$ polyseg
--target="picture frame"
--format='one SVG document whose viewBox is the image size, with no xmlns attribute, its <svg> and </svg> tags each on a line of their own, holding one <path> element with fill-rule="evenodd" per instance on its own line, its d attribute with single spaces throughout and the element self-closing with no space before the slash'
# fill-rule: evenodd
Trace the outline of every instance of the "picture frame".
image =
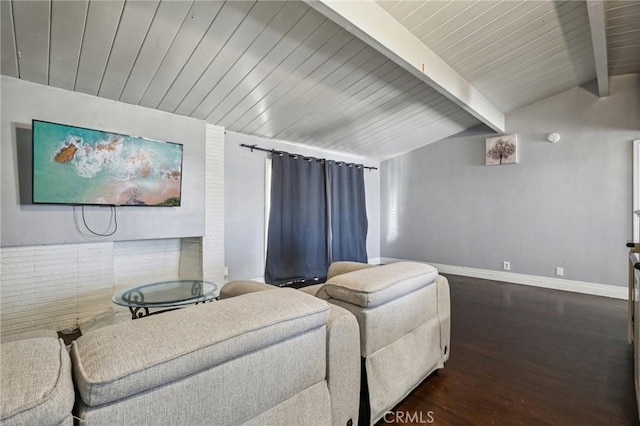
<svg viewBox="0 0 640 426">
<path fill-rule="evenodd" d="M 513 134 L 511 135 L 504 135 L 488 138 L 486 138 L 486 152 L 485 150 L 486 158 L 485 165 L 497 165 L 516 164 L 518 159 L 517 140 L 517 134 Z"/>
</svg>

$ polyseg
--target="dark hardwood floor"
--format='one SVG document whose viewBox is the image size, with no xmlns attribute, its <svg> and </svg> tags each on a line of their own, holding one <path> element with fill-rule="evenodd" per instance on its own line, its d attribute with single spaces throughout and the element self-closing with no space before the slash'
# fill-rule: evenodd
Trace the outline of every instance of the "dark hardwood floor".
<svg viewBox="0 0 640 426">
<path fill-rule="evenodd" d="M 444 368 L 430 377 L 394 409 L 394 413 L 378 424 L 490 425 L 639 425 L 633 378 L 633 349 L 626 341 L 626 301 L 457 276 L 447 275 L 451 288 L 452 321 L 450 358 Z"/>
</svg>

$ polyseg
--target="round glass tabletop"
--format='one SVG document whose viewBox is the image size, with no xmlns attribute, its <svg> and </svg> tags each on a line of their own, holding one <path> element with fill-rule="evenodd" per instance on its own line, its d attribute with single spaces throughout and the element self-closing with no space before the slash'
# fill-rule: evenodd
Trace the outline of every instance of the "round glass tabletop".
<svg viewBox="0 0 640 426">
<path fill-rule="evenodd" d="M 221 285 L 209 281 L 197 280 L 172 280 L 142 285 L 126 290 L 115 295 L 112 299 L 115 304 L 128 307 L 150 308 L 159 307 L 175 307 L 208 301 L 216 298 L 219 294 Z"/>
</svg>

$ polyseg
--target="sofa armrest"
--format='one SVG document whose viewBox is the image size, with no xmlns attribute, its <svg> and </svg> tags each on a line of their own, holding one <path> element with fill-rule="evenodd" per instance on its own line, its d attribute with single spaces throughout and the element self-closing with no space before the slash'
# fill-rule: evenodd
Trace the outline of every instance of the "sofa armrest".
<svg viewBox="0 0 640 426">
<path fill-rule="evenodd" d="M 355 316 L 345 309 L 335 305 L 330 305 L 329 319 L 327 325 L 327 382 L 331 400 L 332 420 L 332 426 L 345 426 L 349 424 L 357 425 L 359 412 L 361 369 L 359 327 Z"/>
<path fill-rule="evenodd" d="M 232 281 L 225 284 L 222 288 L 219 295 L 219 299 L 225 299 L 238 296 L 249 293 L 278 289 L 279 287 L 264 283 L 255 281 Z"/>
<path fill-rule="evenodd" d="M 51 425 L 72 424 L 72 410 L 75 398 L 71 372 L 71 360 L 63 341 L 46 333 L 25 333 L 29 338 L 4 342 L 0 346 L 0 381 L 2 385 L 2 402 L 0 406 L 0 424 L 4 426 L 23 425 Z"/>
<path fill-rule="evenodd" d="M 372 265 L 364 263 L 347 261 L 337 261 L 339 262 L 334 262 L 330 265 L 327 276 L 328 280 L 338 275 L 339 275 L 359 270 L 369 268 L 376 265 Z"/>
</svg>

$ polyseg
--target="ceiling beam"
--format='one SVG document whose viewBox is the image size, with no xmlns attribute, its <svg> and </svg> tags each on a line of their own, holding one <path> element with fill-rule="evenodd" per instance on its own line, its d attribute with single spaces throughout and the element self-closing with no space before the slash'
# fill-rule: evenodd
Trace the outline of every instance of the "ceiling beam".
<svg viewBox="0 0 640 426">
<path fill-rule="evenodd" d="M 606 26 L 604 4 L 604 0 L 587 0 L 587 8 L 591 33 L 592 42 L 594 53 L 595 64 L 598 86 L 599 96 L 604 97 L 609 96 L 609 83 L 608 68 L 607 51 Z"/>
<path fill-rule="evenodd" d="M 498 108 L 407 29 L 392 17 L 373 0 L 346 1 L 342 0 L 304 0 L 308 5 L 356 36 L 449 99 L 497 132 L 503 132 L 505 128 L 504 114 Z"/>
</svg>

